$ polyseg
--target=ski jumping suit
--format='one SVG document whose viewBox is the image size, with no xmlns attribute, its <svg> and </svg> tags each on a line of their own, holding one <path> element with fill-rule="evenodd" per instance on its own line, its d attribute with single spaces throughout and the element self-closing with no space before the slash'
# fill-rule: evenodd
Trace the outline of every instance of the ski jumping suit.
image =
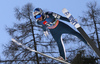
<svg viewBox="0 0 100 64">
<path fill-rule="evenodd" d="M 76 36 L 80 39 L 86 44 L 87 44 L 87 43 L 83 37 L 80 35 L 82 34 L 80 34 L 71 28 L 71 27 L 64 23 L 58 20 L 58 19 L 63 20 L 69 22 L 70 22 L 66 17 L 62 17 L 62 16 L 52 12 L 46 12 L 45 15 L 44 19 L 41 21 L 40 22 L 37 18 L 37 22 L 40 26 L 41 25 L 42 28 L 45 32 L 47 27 L 50 31 L 54 39 L 57 43 L 60 54 L 60 56 L 64 58 L 64 60 L 66 56 L 65 52 L 65 48 L 64 45 L 62 41 L 61 35 L 64 33 L 71 34 Z"/>
</svg>

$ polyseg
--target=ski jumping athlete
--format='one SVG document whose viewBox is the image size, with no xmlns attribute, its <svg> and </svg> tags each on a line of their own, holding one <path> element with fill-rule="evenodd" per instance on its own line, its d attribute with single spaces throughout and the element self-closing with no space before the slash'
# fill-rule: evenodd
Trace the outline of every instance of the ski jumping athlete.
<svg viewBox="0 0 100 64">
<path fill-rule="evenodd" d="M 62 56 L 65 61 L 66 59 L 65 48 L 63 43 L 62 40 L 61 35 L 64 33 L 71 34 L 76 36 L 80 39 L 86 44 L 87 44 L 87 43 L 83 37 L 80 35 L 82 34 L 80 34 L 71 28 L 71 27 L 64 23 L 58 20 L 58 19 L 63 20 L 69 22 L 71 21 L 67 20 L 69 19 L 53 12 L 45 12 L 45 14 L 41 8 L 36 8 L 35 10 L 34 8 L 33 14 L 37 22 L 37 24 L 39 24 L 42 28 L 44 32 L 44 35 L 47 36 L 48 34 L 48 32 L 46 30 L 47 27 L 50 31 L 50 32 L 52 35 L 54 39 L 57 43 L 60 54 L 61 58 Z"/>
</svg>

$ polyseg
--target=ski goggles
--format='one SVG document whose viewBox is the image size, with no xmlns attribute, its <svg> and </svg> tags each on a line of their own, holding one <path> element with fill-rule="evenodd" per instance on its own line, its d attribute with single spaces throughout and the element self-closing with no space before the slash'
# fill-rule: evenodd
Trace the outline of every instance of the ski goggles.
<svg viewBox="0 0 100 64">
<path fill-rule="evenodd" d="M 38 14 L 40 15 L 36 15 L 35 18 L 37 19 L 41 17 L 43 15 Z"/>
</svg>

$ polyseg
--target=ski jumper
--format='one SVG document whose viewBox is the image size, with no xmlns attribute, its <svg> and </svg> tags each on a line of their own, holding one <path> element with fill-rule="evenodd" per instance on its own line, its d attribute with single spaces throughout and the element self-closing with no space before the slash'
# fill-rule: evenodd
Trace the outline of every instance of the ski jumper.
<svg viewBox="0 0 100 64">
<path fill-rule="evenodd" d="M 64 33 L 71 34 L 76 36 L 80 39 L 86 44 L 87 44 L 87 43 L 83 37 L 80 35 L 82 34 L 80 34 L 71 28 L 71 27 L 64 23 L 58 20 L 58 19 L 63 20 L 69 22 L 70 22 L 66 17 L 62 17 L 62 16 L 52 12 L 46 12 L 45 14 L 45 18 L 41 21 L 40 22 L 37 18 L 37 23 L 42 27 L 43 31 L 47 31 L 46 30 L 47 27 L 50 31 L 50 32 L 52 35 L 54 39 L 57 43 L 60 54 L 60 56 L 62 56 L 65 60 L 66 58 L 66 56 L 64 44 L 62 40 L 61 35 Z"/>
</svg>

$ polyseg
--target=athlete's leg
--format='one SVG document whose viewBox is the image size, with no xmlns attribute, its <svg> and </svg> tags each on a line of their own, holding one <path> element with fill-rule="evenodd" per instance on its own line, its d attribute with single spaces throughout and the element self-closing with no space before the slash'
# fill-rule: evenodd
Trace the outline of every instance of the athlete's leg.
<svg viewBox="0 0 100 64">
<path fill-rule="evenodd" d="M 65 58 L 66 56 L 64 44 L 61 37 L 61 34 L 57 33 L 56 33 L 51 30 L 52 31 L 50 31 L 54 39 L 57 43 L 60 54 L 61 58 L 62 56 L 65 61 L 66 59 Z M 54 29 L 54 31 L 55 31 L 55 30 Z"/>
<path fill-rule="evenodd" d="M 72 34 L 76 36 L 81 40 L 87 45 L 87 44 L 86 40 L 82 37 L 82 35 L 74 30 L 72 30 L 71 34 Z"/>
<path fill-rule="evenodd" d="M 67 24 L 61 23 L 63 27 L 62 30 L 63 28 L 63 33 L 71 34 L 74 35 L 84 42 L 86 44 L 87 44 L 86 40 L 83 38 L 81 34 L 77 32 L 69 26 Z"/>
<path fill-rule="evenodd" d="M 58 35 L 55 36 L 55 34 L 53 37 L 57 43 L 59 49 L 60 55 L 61 56 L 65 59 L 66 56 L 64 44 L 61 37 Z"/>
</svg>

